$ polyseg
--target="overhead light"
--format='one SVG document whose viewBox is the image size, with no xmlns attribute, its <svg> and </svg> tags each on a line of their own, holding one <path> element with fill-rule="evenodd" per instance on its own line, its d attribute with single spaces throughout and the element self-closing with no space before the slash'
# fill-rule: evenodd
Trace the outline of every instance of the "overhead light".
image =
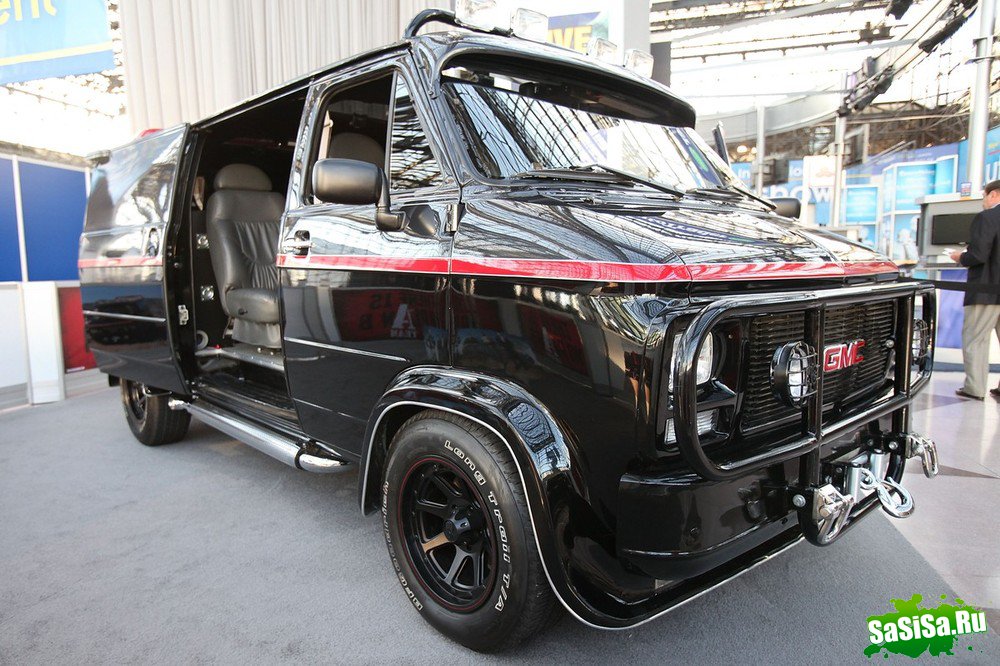
<svg viewBox="0 0 1000 666">
<path fill-rule="evenodd" d="M 601 38 L 592 38 L 588 45 L 587 54 L 603 62 L 616 65 L 621 62 L 619 46 L 609 40 Z"/>
<path fill-rule="evenodd" d="M 859 40 L 867 43 L 871 43 L 877 40 L 885 40 L 890 38 L 891 36 L 889 27 L 883 24 L 873 27 L 870 22 L 866 22 L 865 26 L 859 30 Z"/>
<path fill-rule="evenodd" d="M 652 76 L 654 64 L 654 58 L 650 53 L 637 49 L 630 49 L 625 52 L 624 67 L 644 77 L 649 78 Z"/>
<path fill-rule="evenodd" d="M 895 19 L 899 20 L 911 6 L 914 0 L 891 0 L 887 9 L 887 15 L 892 15 Z"/>
<path fill-rule="evenodd" d="M 523 8 L 519 8 L 513 14 L 511 20 L 511 29 L 514 34 L 522 38 L 534 41 L 543 42 L 547 41 L 548 33 L 548 24 L 549 20 L 548 16 L 539 12 Z"/>
<path fill-rule="evenodd" d="M 966 14 L 959 14 L 947 22 L 941 30 L 919 43 L 918 47 L 925 52 L 929 54 L 938 46 L 952 36 L 964 24 L 968 17 Z"/>
<path fill-rule="evenodd" d="M 496 0 L 455 0 L 455 16 L 460 22 L 472 27 L 488 30 L 495 28 L 499 25 L 498 19 L 500 15 Z"/>
</svg>

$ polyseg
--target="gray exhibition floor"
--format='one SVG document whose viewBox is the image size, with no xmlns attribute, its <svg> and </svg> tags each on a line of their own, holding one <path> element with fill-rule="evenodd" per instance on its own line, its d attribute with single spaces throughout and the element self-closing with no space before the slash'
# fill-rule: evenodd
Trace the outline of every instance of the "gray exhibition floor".
<svg viewBox="0 0 1000 666">
<path fill-rule="evenodd" d="M 445 640 L 421 621 L 392 575 L 376 519 L 358 514 L 355 473 L 334 477 L 312 476 L 289 468 L 196 422 L 185 442 L 156 449 L 137 444 L 127 429 L 114 390 L 104 389 L 57 404 L 0 413 L 0 663 L 78 663 L 473 662 L 483 658 Z M 627 632 L 605 632 L 589 629 L 568 618 L 530 645 L 499 660 L 591 662 L 786 663 L 865 663 L 866 617 L 891 611 L 889 599 L 921 594 L 928 600 L 955 590 L 912 542 L 879 513 L 827 549 L 804 545 L 656 621 Z M 958 640 L 954 663 L 1000 663 L 1000 637 L 994 632 Z M 961 550 L 986 553 L 995 574 L 998 540 L 995 526 L 963 531 Z M 964 590 L 968 604 L 998 608 L 1000 599 L 979 598 Z M 927 514 L 960 523 L 964 518 L 940 508 Z M 922 533 L 925 542 L 935 541 L 933 524 Z M 982 508 L 997 509 L 993 491 Z M 950 476 L 927 484 L 947 488 Z M 976 405 L 995 414 L 1000 404 Z M 949 580 L 962 580 L 960 575 L 944 571 Z"/>
</svg>

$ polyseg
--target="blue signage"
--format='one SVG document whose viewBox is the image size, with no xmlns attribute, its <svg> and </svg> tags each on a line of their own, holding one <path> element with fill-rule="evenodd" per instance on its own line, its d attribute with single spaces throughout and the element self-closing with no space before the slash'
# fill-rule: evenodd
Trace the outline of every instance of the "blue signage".
<svg viewBox="0 0 1000 666">
<path fill-rule="evenodd" d="M 986 141 L 986 150 L 984 162 L 984 182 L 979 187 L 993 180 L 1000 179 L 1000 125 L 988 130 Z M 962 183 L 968 180 L 967 170 L 968 162 L 968 140 L 964 140 L 958 143 L 958 153 L 959 165 L 958 182 Z"/>
<path fill-rule="evenodd" d="M 789 181 L 801 181 L 804 176 L 803 159 L 793 159 L 788 162 L 789 173 L 788 176 Z"/>
<path fill-rule="evenodd" d="M 754 184 L 753 163 L 749 162 L 735 162 L 730 165 L 735 174 L 743 183 L 745 185 L 752 188 Z"/>
<path fill-rule="evenodd" d="M 936 175 L 936 168 L 934 163 L 904 163 L 895 165 L 894 189 L 891 210 L 898 211 L 919 211 L 918 199 L 934 192 Z"/>
<path fill-rule="evenodd" d="M 848 186 L 845 190 L 844 201 L 845 223 L 850 224 L 871 224 L 877 221 L 879 214 L 878 206 L 879 186 L 860 185 L 862 186 Z"/>
<path fill-rule="evenodd" d="M 0 85 L 44 78 L 98 72 L 115 68 L 104 0 L 0 0 Z"/>
<path fill-rule="evenodd" d="M 947 194 L 956 192 L 957 188 L 956 178 L 958 157 L 956 155 L 937 159 L 935 166 L 935 174 L 934 194 Z"/>
</svg>

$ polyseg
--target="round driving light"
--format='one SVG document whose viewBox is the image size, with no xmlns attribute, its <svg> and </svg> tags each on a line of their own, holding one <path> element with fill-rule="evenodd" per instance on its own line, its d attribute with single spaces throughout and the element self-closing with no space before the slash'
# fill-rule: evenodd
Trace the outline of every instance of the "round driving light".
<svg viewBox="0 0 1000 666">
<path fill-rule="evenodd" d="M 790 406 L 801 406 L 816 389 L 818 366 L 816 351 L 804 342 L 791 342 L 777 349 L 771 362 L 771 374 L 772 386 L 777 397 Z"/>
</svg>

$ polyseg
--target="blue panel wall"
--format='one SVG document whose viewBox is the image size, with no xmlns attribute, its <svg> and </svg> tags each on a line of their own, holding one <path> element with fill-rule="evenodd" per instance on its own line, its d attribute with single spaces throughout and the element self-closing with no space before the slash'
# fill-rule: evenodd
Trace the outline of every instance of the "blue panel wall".
<svg viewBox="0 0 1000 666">
<path fill-rule="evenodd" d="M 13 175 L 13 162 L 8 159 L 0 158 L 0 282 L 21 280 L 21 269 L 17 225 Z"/>
<path fill-rule="evenodd" d="M 77 262 L 79 238 L 82 230 L 86 204 L 86 185 L 84 172 L 20 161 L 19 168 L 29 280 L 78 280 Z"/>
</svg>

